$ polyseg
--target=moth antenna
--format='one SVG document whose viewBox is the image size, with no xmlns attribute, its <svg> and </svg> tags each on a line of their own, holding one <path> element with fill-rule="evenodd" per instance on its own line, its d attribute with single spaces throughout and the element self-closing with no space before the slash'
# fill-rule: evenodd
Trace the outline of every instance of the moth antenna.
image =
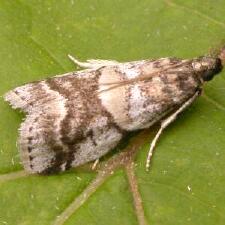
<svg viewBox="0 0 225 225">
<path fill-rule="evenodd" d="M 217 57 L 221 60 L 223 66 L 225 66 L 225 46 L 221 48 L 219 53 Z"/>
<path fill-rule="evenodd" d="M 223 40 L 215 46 L 210 49 L 209 52 L 208 56 L 211 57 L 218 58 L 220 59 L 223 66 L 225 65 L 225 46 L 224 42 L 225 44 L 225 39 Z"/>
</svg>

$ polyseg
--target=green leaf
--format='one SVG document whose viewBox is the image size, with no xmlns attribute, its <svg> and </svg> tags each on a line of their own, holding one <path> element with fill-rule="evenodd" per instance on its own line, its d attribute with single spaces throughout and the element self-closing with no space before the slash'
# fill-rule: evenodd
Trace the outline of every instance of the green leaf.
<svg viewBox="0 0 225 225">
<path fill-rule="evenodd" d="M 102 160 L 99 172 L 91 171 L 88 166 L 53 176 L 44 176 L 26 175 L 21 165 L 16 145 L 17 131 L 24 115 L 11 109 L 9 105 L 0 98 L 0 224 L 18 225 L 81 224 L 88 225 L 153 224 L 170 225 L 189 224 L 221 225 L 225 224 L 225 121 L 225 71 L 204 87 L 204 94 L 164 132 L 156 148 L 150 172 L 145 172 L 145 164 L 149 143 L 156 132 L 153 128 L 132 138 L 125 151 L 117 151 Z M 1 80 L 0 91 L 1 96 L 7 91 L 26 82 L 37 80 L 74 70 L 74 64 L 67 59 L 67 54 L 71 54 L 82 60 L 91 58 L 114 59 L 120 61 L 126 61 L 171 56 L 190 58 L 209 53 L 209 49 L 218 46 L 225 37 L 225 0 L 214 1 L 150 0 L 93 0 L 18 0 L 12 1 L 0 0 L 0 25 L 1 29 L 0 42 L 0 76 Z"/>
</svg>

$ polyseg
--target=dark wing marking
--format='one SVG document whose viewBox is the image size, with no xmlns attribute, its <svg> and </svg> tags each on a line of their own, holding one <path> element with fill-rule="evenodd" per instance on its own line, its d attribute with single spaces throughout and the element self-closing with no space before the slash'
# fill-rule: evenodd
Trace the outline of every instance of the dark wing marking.
<svg viewBox="0 0 225 225">
<path fill-rule="evenodd" d="M 20 152 L 23 164 L 26 170 L 31 173 L 47 173 L 61 171 L 65 168 L 61 167 L 67 154 L 66 149 L 61 142 L 60 137 L 59 127 L 61 120 L 62 115 L 53 110 L 41 110 L 39 111 L 28 115 L 25 121 L 21 124 L 20 131 L 19 140 Z"/>
<path fill-rule="evenodd" d="M 25 112 L 28 113 L 32 111 L 37 109 L 39 106 L 44 105 L 48 102 L 49 102 L 53 101 L 55 96 L 48 95 L 48 92 L 45 90 L 49 90 L 49 88 L 46 84 L 45 81 L 35 82 L 26 84 L 22 86 L 16 88 L 6 93 L 4 96 L 5 101 L 9 102 L 13 109 L 20 109 Z"/>
<path fill-rule="evenodd" d="M 61 158 L 60 154 L 64 154 L 64 150 L 60 138 L 60 123 L 66 115 L 65 104 L 65 98 L 51 89 L 45 81 L 39 81 L 41 82 L 31 83 L 17 88 L 5 94 L 5 100 L 11 104 L 13 108 L 18 108 L 27 113 L 26 120 L 22 123 L 20 128 L 19 143 L 20 152 L 25 169 L 31 173 L 46 173 L 49 169 L 53 167 L 58 169 L 60 165 L 56 165 L 56 161 L 61 163 L 61 161 L 56 159 Z"/>
</svg>

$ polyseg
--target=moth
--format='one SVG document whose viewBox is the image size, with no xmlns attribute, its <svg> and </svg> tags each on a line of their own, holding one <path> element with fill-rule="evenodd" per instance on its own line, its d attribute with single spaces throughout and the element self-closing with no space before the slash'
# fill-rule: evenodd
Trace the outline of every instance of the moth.
<svg viewBox="0 0 225 225">
<path fill-rule="evenodd" d="M 48 174 L 63 171 L 86 163 L 98 159 L 114 148 L 129 132 L 148 128 L 157 123 L 162 124 L 151 144 L 147 159 L 146 166 L 147 170 L 150 165 L 150 160 L 157 141 L 165 128 L 176 119 L 177 115 L 187 108 L 201 93 L 202 88 L 205 82 L 209 81 L 223 69 L 221 57 L 205 56 L 192 59 L 164 58 L 153 60 L 144 60 L 120 63 L 116 61 L 102 60 L 89 60 L 81 62 L 69 55 L 72 62 L 85 69 L 60 75 L 38 81 L 29 83 L 14 89 L 5 94 L 4 98 L 15 109 L 20 109 L 27 115 L 19 130 L 19 136 L 18 143 L 22 162 L 25 169 L 28 173 Z"/>
</svg>

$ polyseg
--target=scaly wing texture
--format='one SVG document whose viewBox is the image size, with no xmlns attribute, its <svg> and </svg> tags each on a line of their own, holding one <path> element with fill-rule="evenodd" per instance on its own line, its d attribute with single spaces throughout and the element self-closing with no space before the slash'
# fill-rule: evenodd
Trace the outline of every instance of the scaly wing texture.
<svg viewBox="0 0 225 225">
<path fill-rule="evenodd" d="M 84 163 L 88 161 L 96 159 L 103 155 L 115 146 L 119 142 L 122 137 L 120 129 L 114 125 L 111 115 L 101 106 L 96 94 L 97 83 L 96 76 L 85 78 L 78 79 L 72 72 L 70 75 L 52 78 L 47 80 L 28 84 L 17 88 L 9 92 L 5 96 L 5 100 L 9 101 L 13 108 L 19 108 L 28 114 L 20 129 L 20 135 L 19 140 L 20 152 L 25 169 L 32 173 L 50 173 L 64 170 Z"/>
<path fill-rule="evenodd" d="M 5 95 L 5 99 L 10 102 L 13 108 L 20 108 L 28 114 L 25 120 L 21 125 L 19 139 L 18 144 L 19 142 L 20 151 L 22 159 L 25 169 L 31 172 L 36 171 L 40 172 L 48 169 L 50 164 L 51 164 L 56 160 L 57 150 L 57 146 L 60 146 L 60 124 L 63 119 L 66 115 L 66 111 L 65 106 L 66 100 L 58 93 L 50 89 L 49 85 L 44 81 L 35 83 L 31 83 L 17 88 L 9 92 Z"/>
<path fill-rule="evenodd" d="M 198 82 L 194 79 L 194 75 L 190 73 L 189 62 L 171 58 L 164 58 L 156 60 L 144 60 L 135 62 L 110 64 L 106 66 L 103 64 L 97 69 L 73 72 L 41 81 L 28 84 L 17 88 L 7 93 L 5 99 L 10 102 L 13 108 L 19 108 L 28 114 L 20 129 L 19 143 L 21 156 L 25 169 L 32 173 L 49 173 L 61 171 L 84 164 L 84 163 L 101 157 L 117 145 L 127 131 L 131 131 L 146 128 L 157 122 L 163 117 L 167 115 L 188 98 L 192 96 L 198 86 Z M 97 62 L 92 60 L 93 63 Z"/>
</svg>

